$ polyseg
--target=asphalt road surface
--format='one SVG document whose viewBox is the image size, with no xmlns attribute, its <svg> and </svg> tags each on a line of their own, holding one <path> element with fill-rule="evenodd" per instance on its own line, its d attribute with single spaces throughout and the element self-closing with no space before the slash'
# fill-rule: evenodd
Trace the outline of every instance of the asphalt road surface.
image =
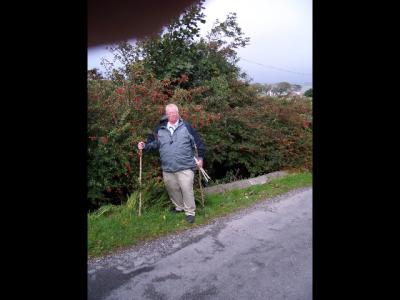
<svg viewBox="0 0 400 300">
<path fill-rule="evenodd" d="M 253 300 L 264 299 L 312 299 L 312 188 L 308 187 L 292 191 L 272 199 L 260 202 L 251 207 L 218 219 L 206 226 L 192 228 L 186 231 L 137 246 L 109 256 L 88 262 L 88 299 L 236 299 L 249 299 Z"/>
</svg>

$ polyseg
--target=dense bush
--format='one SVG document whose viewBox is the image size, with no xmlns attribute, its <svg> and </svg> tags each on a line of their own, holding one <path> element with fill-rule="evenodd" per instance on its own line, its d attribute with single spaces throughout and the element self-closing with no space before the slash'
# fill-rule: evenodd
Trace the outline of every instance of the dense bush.
<svg viewBox="0 0 400 300">
<path fill-rule="evenodd" d="M 89 199 L 94 207 L 107 203 L 117 203 L 125 201 L 127 195 L 138 189 L 139 161 L 136 145 L 138 141 L 146 139 L 163 115 L 164 106 L 169 102 L 175 102 L 180 108 L 181 117 L 187 120 L 199 131 L 207 146 L 207 155 L 204 166 L 213 179 L 220 179 L 232 173 L 238 178 L 258 175 L 284 168 L 297 168 L 302 167 L 311 168 L 311 101 L 304 97 L 286 98 L 256 97 L 244 83 L 238 82 L 224 88 L 220 85 L 213 91 L 215 84 L 210 82 L 208 86 L 186 89 L 180 88 L 180 83 L 186 81 L 184 77 L 174 80 L 147 79 L 141 84 L 127 83 L 119 86 L 110 81 L 89 81 L 88 131 L 89 145 L 88 151 Z M 144 153 L 143 162 L 143 182 L 149 191 L 160 194 L 163 187 L 157 152 Z"/>
</svg>

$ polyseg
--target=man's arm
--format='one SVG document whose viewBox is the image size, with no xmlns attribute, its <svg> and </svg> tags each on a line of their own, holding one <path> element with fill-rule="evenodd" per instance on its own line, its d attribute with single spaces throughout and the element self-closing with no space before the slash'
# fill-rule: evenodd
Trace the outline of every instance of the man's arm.
<svg viewBox="0 0 400 300">
<path fill-rule="evenodd" d="M 198 150 L 198 155 L 200 159 L 204 160 L 205 156 L 205 152 L 206 150 L 205 145 L 201 137 L 198 133 L 188 122 L 184 121 L 186 126 L 188 129 L 189 133 L 193 136 L 194 140 L 195 143 Z"/>
<path fill-rule="evenodd" d="M 157 137 L 157 133 L 159 128 L 159 125 L 154 131 L 154 132 L 148 135 L 146 143 L 142 142 L 139 142 L 138 144 L 138 148 L 141 149 L 142 149 L 147 152 L 150 150 L 157 149 L 159 148 L 159 141 Z"/>
</svg>

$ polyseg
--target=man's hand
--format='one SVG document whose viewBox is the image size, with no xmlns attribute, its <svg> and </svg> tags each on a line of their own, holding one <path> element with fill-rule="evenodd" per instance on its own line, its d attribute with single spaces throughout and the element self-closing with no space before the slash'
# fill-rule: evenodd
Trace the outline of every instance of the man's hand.
<svg viewBox="0 0 400 300">
<path fill-rule="evenodd" d="M 200 158 L 196 160 L 196 164 L 199 169 L 203 167 L 203 160 Z"/>
<path fill-rule="evenodd" d="M 144 149 L 145 145 L 145 143 L 141 141 L 141 142 L 138 143 L 138 149 L 140 150 Z"/>
</svg>

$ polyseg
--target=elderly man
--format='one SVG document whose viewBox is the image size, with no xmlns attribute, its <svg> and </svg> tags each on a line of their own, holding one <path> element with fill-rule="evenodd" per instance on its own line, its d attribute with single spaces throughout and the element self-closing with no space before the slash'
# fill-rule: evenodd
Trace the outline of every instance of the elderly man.
<svg viewBox="0 0 400 300">
<path fill-rule="evenodd" d="M 178 107 L 174 104 L 168 104 L 165 108 L 167 119 L 162 119 L 158 127 L 155 129 L 154 134 L 149 136 L 146 143 L 142 141 L 138 143 L 138 149 L 144 149 L 146 152 L 152 149 L 158 149 L 160 154 L 164 182 L 171 201 L 174 205 L 171 212 L 185 212 L 186 219 L 189 223 L 193 223 L 195 219 L 195 204 L 193 187 L 195 167 L 202 168 L 205 151 L 205 146 L 198 133 L 192 127 L 189 123 L 180 118 Z M 199 156 L 197 162 L 194 158 L 194 147 L 197 147 Z"/>
</svg>

